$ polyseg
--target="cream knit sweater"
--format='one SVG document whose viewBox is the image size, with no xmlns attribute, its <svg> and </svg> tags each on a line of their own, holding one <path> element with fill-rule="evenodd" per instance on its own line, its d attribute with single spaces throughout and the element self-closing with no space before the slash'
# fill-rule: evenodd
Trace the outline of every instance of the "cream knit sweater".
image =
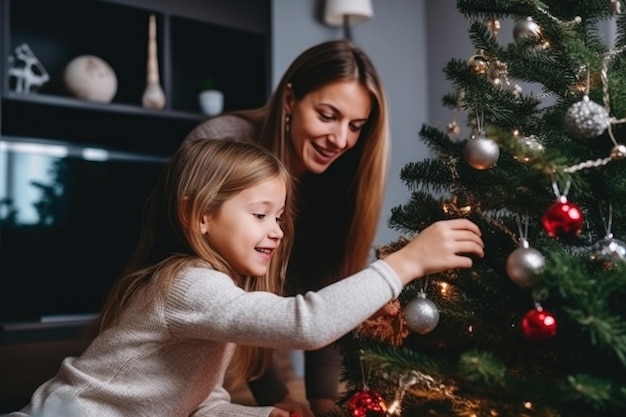
<svg viewBox="0 0 626 417">
<path fill-rule="evenodd" d="M 239 416 L 262 417 L 268 415 L 273 407 L 249 407 L 230 403 L 230 396 L 223 387 L 224 376 L 236 344 L 246 344 L 285 349 L 319 349 L 344 335 L 368 318 L 387 302 L 399 295 L 402 285 L 394 271 L 381 259 L 362 271 L 318 291 L 292 297 L 282 297 L 266 292 L 246 292 L 236 286 L 229 276 L 210 269 L 189 267 L 178 276 L 165 299 L 156 296 L 156 288 L 147 287 L 134 298 L 118 324 L 98 336 L 80 357 L 65 358 L 57 375 L 40 386 L 34 393 L 30 404 L 20 411 L 12 413 L 11 417 L 33 416 L 44 417 L 136 417 Z"/>
</svg>

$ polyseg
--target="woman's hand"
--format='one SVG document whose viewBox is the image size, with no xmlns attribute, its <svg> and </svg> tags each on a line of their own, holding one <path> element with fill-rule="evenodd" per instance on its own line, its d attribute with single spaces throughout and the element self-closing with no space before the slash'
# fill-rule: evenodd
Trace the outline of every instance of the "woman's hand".
<svg viewBox="0 0 626 417">
<path fill-rule="evenodd" d="M 484 257 L 484 244 L 482 240 L 480 230 L 476 224 L 466 219 L 454 219 L 435 222 L 425 229 L 421 231 L 412 240 L 399 250 L 388 255 L 384 259 L 396 272 L 404 284 L 416 278 L 435 273 L 458 268 L 470 268 L 473 264 L 470 254 L 480 257 Z"/>
</svg>

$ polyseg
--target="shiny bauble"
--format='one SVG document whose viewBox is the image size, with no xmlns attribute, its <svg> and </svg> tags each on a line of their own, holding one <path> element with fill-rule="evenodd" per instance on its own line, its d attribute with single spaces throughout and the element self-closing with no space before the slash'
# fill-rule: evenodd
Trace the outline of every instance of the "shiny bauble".
<svg viewBox="0 0 626 417">
<path fill-rule="evenodd" d="M 538 280 L 537 274 L 541 272 L 545 265 L 545 257 L 537 250 L 530 247 L 527 240 L 523 238 L 520 241 L 520 246 L 509 255 L 506 261 L 506 271 L 510 279 L 518 285 L 525 288 L 533 286 L 537 284 Z"/>
<path fill-rule="evenodd" d="M 600 262 L 606 269 L 610 269 L 615 266 L 616 263 L 623 262 L 626 258 L 626 243 L 620 240 L 612 238 L 612 234 L 595 243 L 591 248 L 589 256 L 592 260 Z"/>
<path fill-rule="evenodd" d="M 600 136 L 608 127 L 610 123 L 610 117 L 606 109 L 599 104 L 591 101 L 586 94 L 582 100 L 573 104 L 567 111 L 565 115 L 564 123 L 567 130 L 578 138 L 586 139 Z"/>
<path fill-rule="evenodd" d="M 495 18 L 489 18 L 485 20 L 485 23 L 488 29 L 494 37 L 497 36 L 501 28 L 501 24 L 500 21 Z"/>
<path fill-rule="evenodd" d="M 464 156 L 468 164 L 473 168 L 479 170 L 486 170 L 492 168 L 498 161 L 500 153 L 500 148 L 496 142 L 484 135 L 484 133 L 478 133 L 468 140 L 464 147 Z"/>
<path fill-rule="evenodd" d="M 518 138 L 518 140 L 522 145 L 522 150 L 518 154 L 514 155 L 514 159 L 523 163 L 533 161 L 531 160 L 544 152 L 544 148 L 535 135 L 532 135 L 527 137 L 523 136 Z"/>
<path fill-rule="evenodd" d="M 468 59 L 467 64 L 469 68 L 474 74 L 481 75 L 486 73 L 489 69 L 489 62 L 487 58 L 479 54 L 477 54 L 472 56 Z"/>
<path fill-rule="evenodd" d="M 525 314 L 522 320 L 521 325 L 524 336 L 530 341 L 537 342 L 548 340 L 555 336 L 557 331 L 557 322 L 553 314 L 540 307 L 538 307 Z"/>
<path fill-rule="evenodd" d="M 534 39 L 538 40 L 541 39 L 541 28 L 531 17 L 527 17 L 526 19 L 518 21 L 515 24 L 513 33 L 514 39 Z"/>
<path fill-rule="evenodd" d="M 579 236 L 582 230 L 584 222 L 583 214 L 580 208 L 574 204 L 567 201 L 566 197 L 561 197 L 547 209 L 542 218 L 542 224 L 545 231 L 551 238 L 569 238 Z"/>
<path fill-rule="evenodd" d="M 356 417 L 371 417 L 378 416 L 382 417 L 386 416 L 387 407 L 381 395 L 375 391 L 369 390 L 361 390 L 351 396 L 347 403 L 348 410 L 351 416 Z"/>
<path fill-rule="evenodd" d="M 117 77 L 112 67 L 102 59 L 96 56 L 90 55 L 83 55 L 75 58 L 68 63 L 64 69 L 63 78 L 64 83 L 69 93 L 73 96 L 81 99 L 98 102 L 107 103 L 111 101 L 117 92 Z"/>
<path fill-rule="evenodd" d="M 422 291 L 416 298 L 407 303 L 404 310 L 404 318 L 409 328 L 413 331 L 422 335 L 430 332 L 437 326 L 440 316 L 439 310 L 435 304 L 430 300 L 428 300 Z"/>
<path fill-rule="evenodd" d="M 626 158 L 626 146 L 624 145 L 618 144 L 612 148 L 610 155 L 611 158 L 615 160 L 620 160 Z"/>
</svg>

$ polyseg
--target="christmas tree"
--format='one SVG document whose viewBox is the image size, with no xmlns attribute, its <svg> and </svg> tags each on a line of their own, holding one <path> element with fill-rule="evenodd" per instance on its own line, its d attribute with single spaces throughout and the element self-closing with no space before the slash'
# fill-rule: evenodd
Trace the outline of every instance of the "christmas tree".
<svg viewBox="0 0 626 417">
<path fill-rule="evenodd" d="M 432 157 L 406 165 L 400 175 L 411 193 L 407 203 L 393 209 L 388 224 L 406 237 L 379 249 L 379 256 L 402 246 L 406 239 L 439 219 L 466 217 L 480 225 L 486 247 L 486 257 L 475 260 L 472 270 L 454 270 L 415 281 L 380 315 L 368 321 L 342 340 L 346 393 L 340 404 L 349 416 L 562 416 L 626 416 L 626 243 L 626 201 L 626 71 L 626 17 L 618 0 L 457 0 L 457 10 L 469 20 L 469 37 L 476 51 L 471 56 L 451 59 L 443 69 L 451 87 L 442 104 L 463 115 L 463 120 L 451 120 L 446 131 L 425 124 L 419 134 L 432 152 Z M 609 43 L 600 33 L 597 24 L 609 21 L 616 26 L 616 38 Z M 507 21 L 514 40 L 501 43 L 499 33 Z M 468 136 L 459 135 L 461 123 L 467 124 Z M 537 86 L 528 92 L 521 84 Z"/>
</svg>

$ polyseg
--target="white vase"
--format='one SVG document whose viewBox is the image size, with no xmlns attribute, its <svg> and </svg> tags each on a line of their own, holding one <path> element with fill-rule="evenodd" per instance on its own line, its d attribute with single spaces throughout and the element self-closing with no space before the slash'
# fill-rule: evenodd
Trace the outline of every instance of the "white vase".
<svg viewBox="0 0 626 417">
<path fill-rule="evenodd" d="M 199 93 L 199 101 L 200 107 L 203 113 L 210 116 L 213 116 L 221 113 L 223 109 L 224 97 L 223 92 L 216 90 L 205 90 Z"/>
<path fill-rule="evenodd" d="M 165 107 L 166 99 L 163 89 L 160 84 L 157 52 L 156 21 L 155 15 L 150 15 L 149 20 L 148 47 L 147 76 L 147 80 L 146 87 L 142 96 L 142 105 L 144 108 L 161 109 Z"/>
<path fill-rule="evenodd" d="M 70 94 L 77 98 L 104 103 L 109 103 L 116 94 L 118 85 L 116 75 L 112 67 L 102 59 L 96 56 L 90 55 L 81 55 L 71 60 L 64 69 L 63 78 L 66 87 Z"/>
</svg>

